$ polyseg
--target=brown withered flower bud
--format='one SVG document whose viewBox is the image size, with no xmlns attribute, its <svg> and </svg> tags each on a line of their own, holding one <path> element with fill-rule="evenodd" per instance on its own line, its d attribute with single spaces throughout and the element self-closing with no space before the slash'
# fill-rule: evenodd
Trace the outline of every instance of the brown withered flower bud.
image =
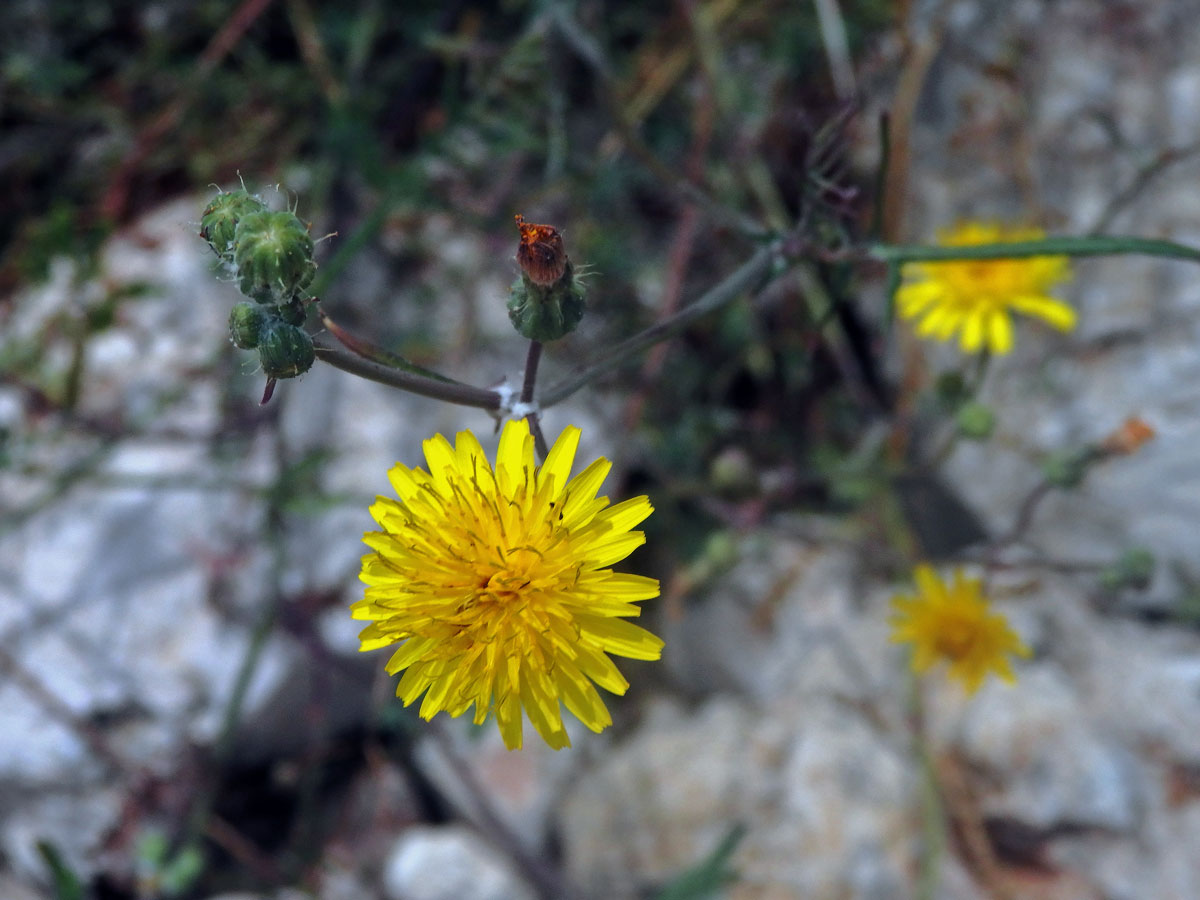
<svg viewBox="0 0 1200 900">
<path fill-rule="evenodd" d="M 563 277 L 567 268 L 568 260 L 561 234 L 555 227 L 549 225 L 526 223 L 522 215 L 516 214 L 515 220 L 520 232 L 520 243 L 518 247 L 516 258 L 524 274 L 535 284 L 543 287 L 553 285 Z"/>
<path fill-rule="evenodd" d="M 1115 431 L 1106 437 L 1100 446 L 1103 451 L 1116 455 L 1131 455 L 1156 436 L 1155 429 L 1140 418 L 1135 416 L 1129 418 Z"/>
</svg>

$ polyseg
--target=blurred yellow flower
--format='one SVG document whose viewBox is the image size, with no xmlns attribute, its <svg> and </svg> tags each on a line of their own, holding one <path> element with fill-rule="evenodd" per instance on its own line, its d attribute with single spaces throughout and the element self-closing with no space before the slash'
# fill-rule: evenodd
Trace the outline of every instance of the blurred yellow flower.
<svg viewBox="0 0 1200 900">
<path fill-rule="evenodd" d="M 993 612 L 978 579 L 965 577 L 961 570 L 955 570 L 952 583 L 946 584 L 930 565 L 918 565 L 914 573 L 917 590 L 915 595 L 899 594 L 892 599 L 892 643 L 912 643 L 912 668 L 918 675 L 944 659 L 949 664 L 949 676 L 959 680 L 969 695 L 978 690 L 989 671 L 1010 683 L 1016 682 L 1008 656 L 1013 655 L 1027 657 L 1031 652 L 1001 613 Z"/>
<path fill-rule="evenodd" d="M 569 746 L 559 702 L 594 732 L 611 724 L 611 718 L 593 683 L 619 695 L 629 686 L 606 653 L 647 660 L 660 658 L 662 640 L 624 619 L 641 613 L 637 602 L 659 596 L 657 580 L 608 569 L 644 542 L 643 532 L 630 530 L 653 512 L 648 497 L 640 496 L 612 506 L 596 493 L 612 465 L 603 457 L 568 481 L 581 432 L 574 425 L 564 430 L 540 467 L 535 464 L 533 439 L 525 420 L 507 422 L 501 436 L 494 470 L 472 432 L 460 432 L 453 447 L 441 434 L 423 443 L 429 472 L 397 464 L 388 474 L 400 500 L 379 497 L 370 511 L 382 530 L 365 534 L 363 541 L 375 551 L 363 557 L 361 578 L 367 585 L 364 598 L 352 607 L 354 618 L 374 620 L 360 635 L 362 651 L 400 643 L 386 667 L 390 675 L 405 670 L 396 692 L 407 706 L 424 694 L 419 715 L 428 720 L 441 710 L 458 717 L 474 705 L 474 722 L 481 725 L 493 709 L 505 744 L 511 750 L 522 746 L 522 708 L 537 732 L 555 749 Z"/>
<path fill-rule="evenodd" d="M 1010 311 L 1042 319 L 1059 330 L 1070 331 L 1076 324 L 1075 310 L 1047 293 L 1053 286 L 1070 278 L 1069 259 L 1064 256 L 1042 256 L 1016 259 L 974 260 L 910 263 L 904 269 L 917 279 L 900 287 L 895 296 L 900 317 L 920 320 L 915 327 L 916 335 L 946 341 L 961 331 L 960 346 L 964 352 L 975 353 L 986 347 L 994 354 L 1005 354 L 1013 348 L 1013 335 Z M 939 234 L 940 246 L 964 246 L 1037 240 L 1045 236 L 1040 229 L 1007 228 L 997 224 L 969 222 Z"/>
</svg>

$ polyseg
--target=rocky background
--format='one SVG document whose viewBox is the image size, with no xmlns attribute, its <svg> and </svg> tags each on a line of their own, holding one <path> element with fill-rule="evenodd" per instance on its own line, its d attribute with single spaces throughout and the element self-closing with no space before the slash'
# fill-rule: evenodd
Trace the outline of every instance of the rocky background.
<svg viewBox="0 0 1200 900">
<path fill-rule="evenodd" d="M 1184 0 L 954 0 L 903 4 L 684 3 L 657 14 L 615 4 L 580 4 L 575 38 L 549 15 L 515 5 L 341 11 L 322 4 L 242 4 L 235 16 L 205 7 L 210 32 L 185 35 L 182 7 L 170 3 L 65 21 L 55 4 L 26 3 L 5 13 L 30 39 L 7 55 L 10 131 L 0 158 L 22 226 L 5 225 L 0 362 L 0 897 L 472 900 L 512 898 L 1200 898 L 1200 506 L 1200 283 L 1191 264 L 1126 257 L 1079 262 L 1064 295 L 1079 311 L 1080 328 L 1064 337 L 1026 326 L 983 388 L 1000 421 L 992 440 L 962 444 L 916 486 L 871 453 L 900 426 L 915 446 L 935 445 L 945 423 L 862 400 L 870 382 L 845 363 L 852 341 L 794 323 L 816 288 L 791 274 L 674 341 L 665 359 L 581 393 L 546 414 L 547 431 L 583 426 L 586 453 L 615 459 L 609 494 L 650 493 L 660 511 L 631 567 L 663 579 L 664 598 L 646 605 L 651 627 L 668 641 L 662 664 L 621 664 L 634 687 L 603 736 L 575 728 L 573 749 L 506 752 L 494 728 L 419 720 L 396 701 L 380 654 L 358 654 L 352 603 L 369 504 L 395 460 L 416 464 L 429 434 L 494 428 L 488 415 L 413 397 L 319 364 L 262 407 L 254 359 L 227 344 L 226 316 L 238 297 L 195 232 L 210 180 L 246 184 L 312 220 L 326 282 L 322 304 L 343 323 L 477 385 L 519 379 L 525 351 L 502 310 L 516 242 L 512 211 L 563 226 L 573 257 L 593 264 L 593 318 L 545 359 L 546 381 L 720 281 L 751 249 L 645 167 L 601 102 L 605 81 L 583 59 L 590 40 L 614 55 L 615 96 L 666 166 L 706 185 L 728 207 L 767 221 L 789 210 L 789 185 L 818 126 L 840 114 L 839 92 L 862 94 L 840 145 L 865 223 L 879 156 L 877 113 L 890 110 L 895 147 L 887 178 L 894 239 L 917 241 L 962 217 L 1033 221 L 1059 234 L 1124 233 L 1200 244 L 1200 20 Z M 938 677 L 926 679 L 923 722 L 913 718 L 903 651 L 888 643 L 887 600 L 906 585 L 915 545 L 949 564 L 1014 527 L 1050 453 L 1101 440 L 1134 415 L 1158 432 L 1137 454 L 1098 465 L 1076 491 L 1050 491 L 990 572 L 991 594 L 1035 652 L 1012 687 L 992 682 L 970 699 Z M 849 295 L 881 380 L 913 399 L 961 361 L 954 350 L 886 332 L 882 273 L 862 268 Z M 64 98 L 91 89 L 134 116 L 102 128 Z M 105 45 L 168 75 L 140 108 L 138 72 L 95 53 Z M 52 85 L 53 66 L 74 59 L 96 81 Z M 38 187 L 38 143 L 63 189 Z M 849 35 L 820 31 L 819 8 Z M 224 118 L 238 89 L 242 120 Z"/>
</svg>

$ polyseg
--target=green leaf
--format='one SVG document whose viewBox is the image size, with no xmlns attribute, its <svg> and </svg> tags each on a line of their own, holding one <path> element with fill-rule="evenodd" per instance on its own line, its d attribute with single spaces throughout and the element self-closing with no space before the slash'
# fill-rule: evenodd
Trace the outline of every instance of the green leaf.
<svg viewBox="0 0 1200 900">
<path fill-rule="evenodd" d="M 50 871 L 53 882 L 53 895 L 56 900 L 84 900 L 84 887 L 74 872 L 67 866 L 57 848 L 45 840 L 37 842 L 36 846 L 39 853 Z"/>
<path fill-rule="evenodd" d="M 654 900 L 706 900 L 715 896 L 717 892 L 737 879 L 739 874 L 729 866 L 730 859 L 747 832 L 746 827 L 740 824 L 733 827 L 727 835 L 707 858 L 694 867 L 685 871 L 659 893 Z"/>
<path fill-rule="evenodd" d="M 1047 237 L 1039 240 L 956 246 L 892 245 L 879 244 L 870 248 L 870 256 L 889 263 L 929 262 L 988 259 L 1010 259 L 1062 255 L 1076 257 L 1127 254 L 1158 256 L 1200 262 L 1200 250 L 1170 241 L 1123 236 L 1097 236 L 1093 237 Z"/>
<path fill-rule="evenodd" d="M 205 859 L 201 850 L 195 846 L 189 846 L 182 849 L 161 872 L 162 889 L 165 895 L 172 897 L 181 895 L 190 889 L 203 873 L 205 866 Z"/>
</svg>

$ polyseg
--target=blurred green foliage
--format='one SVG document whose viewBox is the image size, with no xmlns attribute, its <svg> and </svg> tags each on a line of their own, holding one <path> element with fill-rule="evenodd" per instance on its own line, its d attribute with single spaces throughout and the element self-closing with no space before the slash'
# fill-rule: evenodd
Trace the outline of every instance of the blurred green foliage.
<svg viewBox="0 0 1200 900">
<path fill-rule="evenodd" d="M 783 227 L 801 216 L 824 236 L 857 233 L 869 217 L 874 174 L 851 165 L 841 125 L 848 107 L 834 95 L 814 6 L 774 0 L 723 0 L 660 6 L 607 2 L 416 2 L 285 0 L 112 2 L 29 0 L 0 8 L 0 32 L 23 37 L 4 58 L 0 171 L 11 212 L 0 223 L 0 294 L 47 273 L 52 258 L 67 255 L 86 278 L 105 234 L 156 203 L 182 191 L 282 184 L 285 191 L 267 202 L 297 208 L 317 236 L 336 232 L 336 240 L 318 246 L 319 270 L 310 290 L 337 312 L 338 322 L 417 362 L 435 362 L 444 350 L 449 303 L 470 286 L 447 280 L 435 263 L 448 240 L 503 234 L 494 259 L 466 264 L 465 281 L 485 267 L 510 271 L 516 211 L 562 228 L 571 259 L 587 273 L 589 313 L 579 331 L 551 348 L 548 366 L 568 364 L 691 301 L 753 253 L 757 241 L 690 200 L 669 179 L 682 177 L 721 207 L 754 222 Z M 852 451 L 875 411 L 861 399 L 880 384 L 870 323 L 856 307 L 858 286 L 844 267 L 822 265 L 757 302 L 737 301 L 667 345 L 657 366 L 612 379 L 630 399 L 630 479 L 664 498 L 653 524 L 685 559 L 700 553 L 709 534 L 730 524 L 703 502 L 731 452 L 748 471 L 779 473 L 729 502 L 839 507 L 870 502 L 889 483 L 870 457 L 851 480 L 813 477 Z M 895 13 L 886 1 L 842 2 L 851 55 L 864 54 Z M 86 359 L 66 373 L 45 373 L 9 346 L 4 369 L 70 406 Z M 362 292 L 354 272 L 367 257 L 384 263 L 390 294 Z M 828 192 L 829 185 L 846 189 L 850 205 Z"/>
</svg>

